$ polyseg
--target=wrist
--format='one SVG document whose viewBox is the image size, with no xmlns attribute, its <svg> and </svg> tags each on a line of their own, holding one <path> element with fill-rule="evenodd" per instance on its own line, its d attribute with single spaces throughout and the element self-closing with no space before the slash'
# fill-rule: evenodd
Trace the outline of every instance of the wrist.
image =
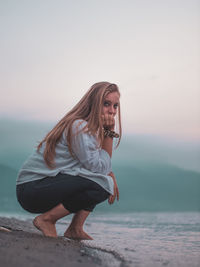
<svg viewBox="0 0 200 267">
<path fill-rule="evenodd" d="M 116 125 L 109 126 L 111 125 L 103 125 L 103 128 L 107 130 L 114 130 L 115 126 Z"/>
<path fill-rule="evenodd" d="M 118 134 L 114 131 L 110 129 L 104 127 L 103 129 L 104 137 L 109 137 L 113 139 L 114 138 L 119 138 L 119 134 Z"/>
</svg>

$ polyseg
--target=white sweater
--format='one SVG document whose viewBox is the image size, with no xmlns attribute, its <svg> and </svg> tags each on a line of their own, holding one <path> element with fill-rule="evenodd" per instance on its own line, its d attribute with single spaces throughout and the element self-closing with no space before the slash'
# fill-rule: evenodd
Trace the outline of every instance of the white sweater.
<svg viewBox="0 0 200 267">
<path fill-rule="evenodd" d="M 17 184 L 21 184 L 32 181 L 37 180 L 44 178 L 48 176 L 55 177 L 59 173 L 67 174 L 75 176 L 80 176 L 91 180 L 97 183 L 110 193 L 113 194 L 113 182 L 112 178 L 108 175 L 111 171 L 111 159 L 108 153 L 103 149 L 98 148 L 98 142 L 95 136 L 88 133 L 82 132 L 78 133 L 88 122 L 81 120 L 76 120 L 72 126 L 72 132 L 73 136 L 72 141 L 72 150 L 75 156 L 75 158 L 71 156 L 68 147 L 66 140 L 66 136 L 64 132 L 59 142 L 56 146 L 55 165 L 55 169 L 50 169 L 46 164 L 43 157 L 44 148 L 46 147 L 44 142 L 42 146 L 39 151 L 35 150 L 31 156 L 26 160 L 19 172 L 17 180 Z"/>
</svg>

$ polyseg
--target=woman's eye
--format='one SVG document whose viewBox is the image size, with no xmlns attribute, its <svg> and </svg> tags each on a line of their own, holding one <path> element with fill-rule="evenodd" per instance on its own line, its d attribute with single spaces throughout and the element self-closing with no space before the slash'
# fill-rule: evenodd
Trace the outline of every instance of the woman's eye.
<svg viewBox="0 0 200 267">
<path fill-rule="evenodd" d="M 115 104 L 114 107 L 114 109 L 117 109 L 118 108 L 118 104 Z"/>
<path fill-rule="evenodd" d="M 104 103 L 104 106 L 108 107 L 109 105 L 109 104 L 106 100 Z"/>
</svg>

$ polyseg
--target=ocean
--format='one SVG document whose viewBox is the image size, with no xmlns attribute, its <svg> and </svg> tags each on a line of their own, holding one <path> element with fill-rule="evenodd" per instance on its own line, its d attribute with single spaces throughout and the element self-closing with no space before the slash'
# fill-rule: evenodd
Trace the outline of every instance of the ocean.
<svg viewBox="0 0 200 267">
<path fill-rule="evenodd" d="M 110 205 L 106 202 L 99 205 L 86 221 L 85 230 L 95 239 L 91 241 L 83 241 L 86 245 L 98 249 L 95 251 L 106 251 L 113 254 L 116 258 L 120 259 L 121 266 L 138 266 L 145 267 L 168 266 L 193 267 L 200 266 L 200 149 L 200 142 L 182 142 L 175 140 L 168 140 L 155 136 L 140 136 L 134 135 L 124 137 L 120 147 L 113 154 L 113 170 L 117 178 L 120 194 L 120 201 Z M 16 201 L 15 184 L 18 171 L 23 162 L 38 142 L 52 125 L 25 122 L 1 121 L 0 142 L 0 215 L 22 219 L 32 219 L 33 215 L 24 212 Z M 67 225 L 70 221 L 70 216 L 57 222 L 58 234 L 62 236 Z"/>
</svg>

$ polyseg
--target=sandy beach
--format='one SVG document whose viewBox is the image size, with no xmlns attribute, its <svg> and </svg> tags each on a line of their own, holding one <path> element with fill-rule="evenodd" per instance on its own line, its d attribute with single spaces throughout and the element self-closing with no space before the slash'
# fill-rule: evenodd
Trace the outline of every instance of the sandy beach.
<svg viewBox="0 0 200 267">
<path fill-rule="evenodd" d="M 47 267 L 56 266 L 68 266 L 72 267 L 85 266 L 89 267 L 92 266 L 122 266 L 123 264 L 120 260 L 115 258 L 112 254 L 88 247 L 81 242 L 67 239 L 63 237 L 53 238 L 49 237 L 45 237 L 36 229 L 34 227 L 30 221 L 23 221 L 13 218 L 8 218 L 0 217 L 0 260 L 1 266 L 14 267 L 19 266 L 23 267 L 49 266 Z"/>
</svg>

